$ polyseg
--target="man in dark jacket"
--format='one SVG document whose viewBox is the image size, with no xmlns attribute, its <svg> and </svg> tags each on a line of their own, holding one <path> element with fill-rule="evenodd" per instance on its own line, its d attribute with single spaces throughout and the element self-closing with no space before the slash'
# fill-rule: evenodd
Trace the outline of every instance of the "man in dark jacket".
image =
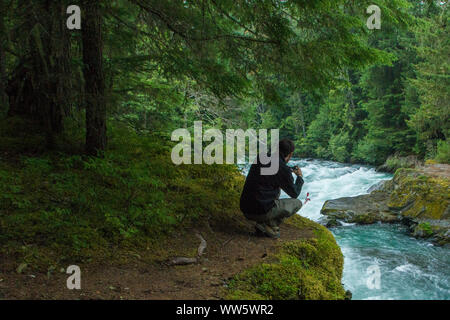
<svg viewBox="0 0 450 320">
<path fill-rule="evenodd" d="M 302 206 L 301 201 L 297 199 L 300 194 L 304 182 L 300 168 L 296 167 L 292 170 L 287 164 L 293 155 L 294 147 L 294 143 L 288 139 L 284 139 L 279 142 L 279 167 L 277 173 L 270 175 L 261 175 L 261 167 L 268 167 L 272 164 L 262 164 L 259 157 L 251 167 L 246 179 L 243 191 L 240 200 L 240 207 L 246 218 L 250 220 L 256 221 L 255 229 L 260 232 L 269 237 L 276 238 L 280 237 L 279 226 L 285 218 L 289 217 L 299 211 Z M 290 199 L 279 199 L 280 193 L 280 188 L 290 196 Z M 297 177 L 295 183 L 292 175 L 292 171 Z"/>
</svg>

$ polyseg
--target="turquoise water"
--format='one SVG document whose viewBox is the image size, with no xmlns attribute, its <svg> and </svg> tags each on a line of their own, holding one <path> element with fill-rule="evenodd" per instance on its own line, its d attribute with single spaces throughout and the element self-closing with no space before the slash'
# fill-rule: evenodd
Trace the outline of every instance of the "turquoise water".
<svg viewBox="0 0 450 320">
<path fill-rule="evenodd" d="M 332 230 L 344 255 L 344 266 L 343 283 L 346 289 L 352 291 L 354 299 L 450 299 L 450 249 L 435 246 L 429 242 L 418 240 L 409 236 L 403 226 L 378 224 L 366 226 L 358 226 L 349 224 Z M 301 167 L 306 181 L 299 199 L 304 200 L 308 191 L 311 201 L 304 205 L 299 214 L 316 221 L 321 218 L 320 210 L 325 200 L 348 196 L 353 196 L 367 193 L 367 189 L 374 184 L 382 180 L 390 179 L 391 175 L 376 172 L 373 168 L 357 165 L 342 164 L 329 161 L 311 160 L 290 161 L 290 165 L 296 164 Z M 379 272 L 379 283 L 368 281 L 372 277 L 367 268 L 376 268 Z"/>
<path fill-rule="evenodd" d="M 344 255 L 344 270 L 343 281 L 345 288 L 352 291 L 354 299 L 442 299 L 448 300 L 450 296 L 450 260 L 449 249 L 435 246 L 426 241 L 418 240 L 408 236 L 404 227 L 397 225 L 384 225 L 380 224 L 371 226 L 350 226 L 334 229 L 333 232 Z M 380 274 L 379 288 L 370 288 L 367 284 L 368 275 L 366 270 L 373 265 L 379 266 Z"/>
</svg>

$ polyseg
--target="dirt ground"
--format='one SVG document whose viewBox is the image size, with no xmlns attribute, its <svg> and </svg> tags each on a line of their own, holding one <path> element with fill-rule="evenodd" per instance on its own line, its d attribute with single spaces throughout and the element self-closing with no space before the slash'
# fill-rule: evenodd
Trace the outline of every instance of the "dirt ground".
<svg viewBox="0 0 450 320">
<path fill-rule="evenodd" d="M 25 270 L 19 275 L 17 271 L 17 261 L 4 261 L 0 263 L 0 299 L 139 299 L 194 299 L 222 299 L 227 281 L 234 275 L 253 265 L 264 261 L 269 253 L 273 252 L 278 244 L 282 241 L 313 237 L 312 230 L 300 230 L 286 223 L 281 226 L 281 239 L 273 239 L 258 237 L 254 232 L 253 224 L 243 218 L 238 223 L 227 228 L 220 226 L 210 226 L 197 229 L 206 241 L 207 246 L 200 263 L 182 266 L 171 266 L 165 261 L 145 262 L 139 259 L 135 259 L 127 264 L 117 265 L 107 263 L 100 265 L 79 265 L 81 269 L 81 290 L 67 290 L 66 282 L 69 275 L 62 272 L 55 272 L 49 277 L 47 273 L 37 273 Z M 200 241 L 193 230 L 186 236 L 174 236 L 168 246 L 177 246 L 181 252 L 186 252 L 191 257 L 195 256 Z"/>
</svg>

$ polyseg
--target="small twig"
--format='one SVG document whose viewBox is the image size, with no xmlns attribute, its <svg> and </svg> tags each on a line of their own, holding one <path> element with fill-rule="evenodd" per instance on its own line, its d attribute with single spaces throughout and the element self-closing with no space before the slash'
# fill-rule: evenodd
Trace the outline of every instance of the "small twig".
<svg viewBox="0 0 450 320">
<path fill-rule="evenodd" d="M 185 257 L 176 257 L 167 262 L 169 266 L 180 265 L 185 265 L 194 264 L 200 262 L 200 259 L 204 252 L 207 246 L 207 242 L 206 241 L 197 230 L 196 232 L 196 236 L 201 240 L 200 244 L 198 248 L 198 253 L 197 257 L 193 258 Z"/>
<path fill-rule="evenodd" d="M 233 237 L 231 237 L 231 238 L 225 241 L 222 245 L 222 247 L 223 247 L 233 240 Z"/>
<path fill-rule="evenodd" d="M 198 248 L 198 257 L 200 257 L 203 255 L 205 248 L 206 250 L 207 244 L 206 240 L 202 237 L 200 233 L 197 232 L 196 235 L 200 240 L 201 242 Z"/>
</svg>

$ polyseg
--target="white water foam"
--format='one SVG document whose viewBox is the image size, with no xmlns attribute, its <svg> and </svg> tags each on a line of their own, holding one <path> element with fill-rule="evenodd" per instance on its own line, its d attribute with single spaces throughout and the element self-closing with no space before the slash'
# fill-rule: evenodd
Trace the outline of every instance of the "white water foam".
<svg viewBox="0 0 450 320">
<path fill-rule="evenodd" d="M 304 201 L 308 192 L 310 199 L 301 210 L 300 214 L 313 220 L 317 221 L 321 218 L 320 211 L 323 205 L 326 200 L 349 196 L 354 196 L 368 193 L 367 189 L 380 181 L 390 179 L 390 175 L 377 172 L 372 168 L 356 165 L 352 165 L 346 166 L 329 161 L 311 160 L 313 161 L 298 160 L 290 161 L 290 165 L 298 165 L 301 169 L 303 173 L 305 183 L 299 198 Z M 288 197 L 283 191 L 281 197 Z"/>
</svg>

